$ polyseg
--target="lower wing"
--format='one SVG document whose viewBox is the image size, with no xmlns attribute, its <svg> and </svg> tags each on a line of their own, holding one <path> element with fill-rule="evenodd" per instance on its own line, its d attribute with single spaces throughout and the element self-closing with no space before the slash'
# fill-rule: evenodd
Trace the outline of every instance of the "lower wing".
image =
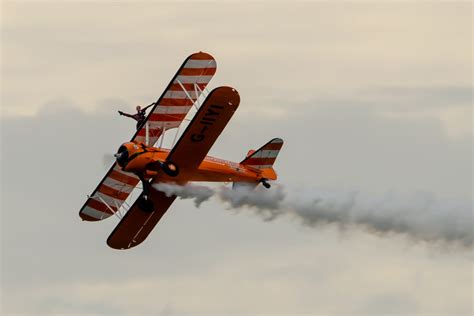
<svg viewBox="0 0 474 316">
<path fill-rule="evenodd" d="M 166 196 L 164 192 L 154 190 L 150 190 L 149 196 L 149 200 L 153 202 L 154 206 L 154 210 L 151 212 L 144 211 L 140 205 L 141 197 L 137 200 L 125 215 L 108 238 L 107 243 L 111 248 L 118 249 L 128 249 L 138 245 L 139 244 L 144 241 L 164 214 L 175 200 L 176 196 Z"/>
</svg>

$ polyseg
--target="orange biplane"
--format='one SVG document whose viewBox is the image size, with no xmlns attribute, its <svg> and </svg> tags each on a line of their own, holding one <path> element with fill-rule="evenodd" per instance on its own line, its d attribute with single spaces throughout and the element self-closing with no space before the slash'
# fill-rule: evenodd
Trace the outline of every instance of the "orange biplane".
<svg viewBox="0 0 474 316">
<path fill-rule="evenodd" d="M 152 185 L 160 182 L 175 183 L 181 185 L 194 181 L 217 182 L 234 182 L 234 188 L 242 184 L 256 187 L 260 183 L 270 189 L 269 181 L 278 178 L 272 166 L 283 144 L 281 139 L 275 138 L 256 151 L 250 150 L 243 162 L 237 163 L 207 156 L 207 154 L 239 105 L 240 99 L 238 92 L 230 87 L 217 87 L 206 95 L 206 87 L 216 71 L 216 62 L 212 56 L 206 53 L 200 52 L 191 55 L 185 60 L 162 95 L 157 101 L 145 121 L 129 142 L 122 144 L 115 155 L 116 161 L 80 210 L 79 214 L 82 219 L 88 221 L 100 221 L 114 214 L 121 218 L 119 223 L 109 237 L 106 244 L 115 249 L 129 249 L 143 242 L 176 198 L 154 189 Z M 164 149 L 161 145 L 153 147 L 161 136 L 161 142 L 166 131 L 179 127 L 193 106 L 197 107 L 202 103 L 193 118 L 172 149 Z M 141 181 L 143 191 L 130 207 L 127 201 L 131 193 Z M 123 216 L 119 216 L 126 209 Z"/>
</svg>

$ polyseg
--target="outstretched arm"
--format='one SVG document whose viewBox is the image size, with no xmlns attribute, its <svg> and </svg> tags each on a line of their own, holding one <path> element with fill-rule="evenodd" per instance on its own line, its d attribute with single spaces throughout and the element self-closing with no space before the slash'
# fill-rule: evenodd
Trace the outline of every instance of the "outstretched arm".
<svg viewBox="0 0 474 316">
<path fill-rule="evenodd" d="M 144 110 L 144 111 L 148 109 L 150 107 L 156 104 L 154 103 L 156 102 L 153 103 L 149 105 L 142 109 Z"/>
<path fill-rule="evenodd" d="M 123 112 L 122 111 L 118 111 L 119 114 L 123 116 L 134 118 L 134 116 Z"/>
</svg>

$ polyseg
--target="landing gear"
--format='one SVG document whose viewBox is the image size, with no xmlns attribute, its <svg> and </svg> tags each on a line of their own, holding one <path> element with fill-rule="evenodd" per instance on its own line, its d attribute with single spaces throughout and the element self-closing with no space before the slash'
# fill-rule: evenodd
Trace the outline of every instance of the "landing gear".
<svg viewBox="0 0 474 316">
<path fill-rule="evenodd" d="M 179 169 L 177 165 L 171 162 L 167 161 L 163 162 L 158 160 L 147 165 L 147 169 L 152 170 L 157 172 L 161 170 L 167 175 L 171 177 L 177 177 L 179 173 Z"/>
<path fill-rule="evenodd" d="M 171 162 L 167 161 L 166 161 L 161 164 L 162 171 L 163 170 L 168 176 L 173 177 L 174 177 L 178 176 L 179 172 L 179 170 L 178 166 Z"/>
<path fill-rule="evenodd" d="M 139 208 L 139 209 L 146 213 L 151 213 L 154 211 L 154 207 L 153 202 L 149 199 L 147 195 L 143 195 L 138 199 L 137 204 Z"/>
<path fill-rule="evenodd" d="M 266 189 L 270 189 L 271 187 L 271 186 L 267 181 L 267 179 L 261 179 L 260 181 L 262 184 Z"/>
<path fill-rule="evenodd" d="M 143 193 L 142 194 L 137 201 L 137 204 L 140 210 L 144 211 L 146 213 L 150 213 L 154 211 L 154 207 L 153 203 L 149 198 L 149 194 L 151 187 L 151 186 L 150 182 L 144 179 L 143 176 L 139 176 L 139 178 L 142 184 L 143 189 Z"/>
<path fill-rule="evenodd" d="M 149 197 L 150 189 L 151 191 L 151 186 L 150 182 L 145 179 L 143 175 L 139 174 L 138 176 L 142 184 L 143 189 L 143 193 L 137 201 L 137 206 L 138 204 L 139 209 L 146 213 L 150 213 L 154 211 L 154 205 L 152 201 Z M 163 162 L 159 161 L 154 162 L 147 165 L 147 169 L 157 171 L 161 169 L 167 175 L 171 177 L 175 177 L 179 174 L 179 170 L 178 166 L 171 162 L 167 161 Z"/>
</svg>

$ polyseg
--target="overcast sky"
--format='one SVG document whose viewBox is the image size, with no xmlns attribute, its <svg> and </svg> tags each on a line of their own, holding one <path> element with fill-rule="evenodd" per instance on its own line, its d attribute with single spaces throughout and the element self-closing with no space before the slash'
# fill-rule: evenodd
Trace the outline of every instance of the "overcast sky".
<svg viewBox="0 0 474 316">
<path fill-rule="evenodd" d="M 218 71 L 209 86 L 230 85 L 240 91 L 241 106 L 209 154 L 239 162 L 248 151 L 277 136 L 286 141 L 275 166 L 280 184 L 291 198 L 317 198 L 321 190 L 362 192 L 377 199 L 393 192 L 402 196 L 422 194 L 434 200 L 465 204 L 463 223 L 472 225 L 472 2 L 282 2 L 276 3 L 226 2 L 45 2 L 3 1 L 2 6 L 1 115 L 2 315 L 179 315 L 228 314 L 239 315 L 383 315 L 472 315 L 472 247 L 415 241 L 402 234 L 374 235 L 356 227 L 343 230 L 329 224 L 311 228 L 285 217 L 267 223 L 247 209 L 236 211 L 214 199 L 197 208 L 188 200 L 177 200 L 144 244 L 127 252 L 108 249 L 104 241 L 119 221 L 114 217 L 99 223 L 81 222 L 77 213 L 106 170 L 112 153 L 133 134 L 135 123 L 117 115 L 117 110 L 132 111 L 136 104 L 149 104 L 157 99 L 182 62 L 191 53 L 202 50 L 216 57 Z"/>
</svg>

